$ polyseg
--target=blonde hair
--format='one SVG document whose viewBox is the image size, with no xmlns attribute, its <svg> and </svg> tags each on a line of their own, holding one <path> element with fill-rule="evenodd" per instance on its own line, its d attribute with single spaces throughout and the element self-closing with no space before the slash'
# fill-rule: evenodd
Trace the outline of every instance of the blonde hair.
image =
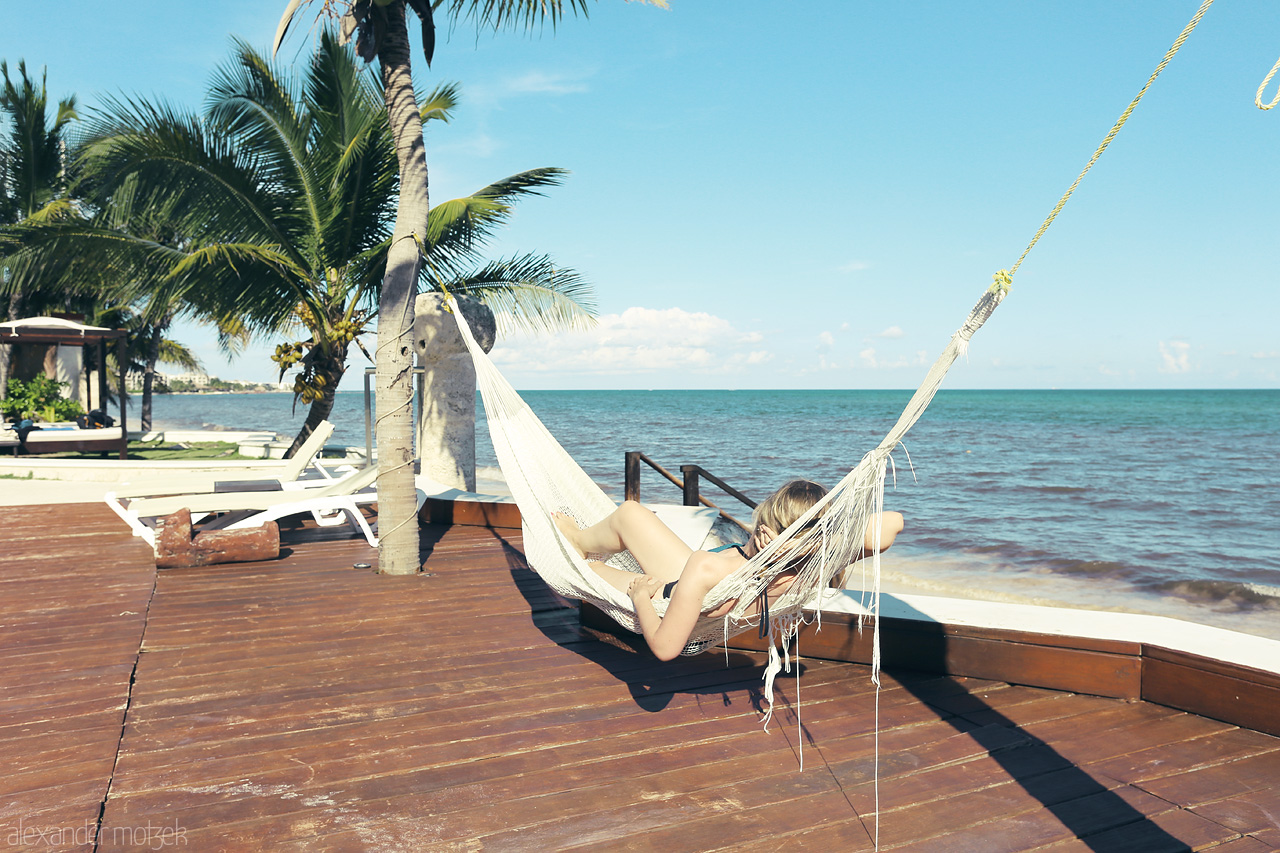
<svg viewBox="0 0 1280 853">
<path fill-rule="evenodd" d="M 786 483 L 760 503 L 753 512 L 753 526 L 757 531 L 763 526 L 771 527 L 775 534 L 779 534 L 825 496 L 828 490 L 819 484 L 801 479 L 796 479 Z"/>
</svg>

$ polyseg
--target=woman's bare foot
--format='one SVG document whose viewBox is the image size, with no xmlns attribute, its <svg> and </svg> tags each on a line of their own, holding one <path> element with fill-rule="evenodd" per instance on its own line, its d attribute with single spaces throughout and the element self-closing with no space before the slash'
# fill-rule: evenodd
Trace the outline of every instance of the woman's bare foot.
<svg viewBox="0 0 1280 853">
<path fill-rule="evenodd" d="M 553 522 L 565 538 L 582 558 L 586 558 L 586 554 L 579 542 L 581 530 L 573 518 L 564 513 L 554 511 L 551 515 Z"/>
</svg>

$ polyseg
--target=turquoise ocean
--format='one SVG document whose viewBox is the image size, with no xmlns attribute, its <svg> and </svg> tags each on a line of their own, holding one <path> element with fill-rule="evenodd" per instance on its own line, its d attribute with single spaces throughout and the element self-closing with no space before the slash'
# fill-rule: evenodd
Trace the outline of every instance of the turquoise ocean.
<svg viewBox="0 0 1280 853">
<path fill-rule="evenodd" d="M 1280 390 L 1123 391 L 1035 390 L 991 391 L 943 390 L 897 452 L 885 504 L 907 516 L 907 530 L 883 561 L 886 590 L 1153 613 L 1280 638 Z M 910 391 L 533 391 L 523 394 L 533 409 L 584 469 L 615 498 L 621 498 L 624 452 L 637 449 L 677 474 L 681 464 L 696 463 L 757 500 L 792 476 L 834 485 L 895 422 Z M 302 423 L 303 408 L 293 414 L 291 394 L 158 396 L 154 412 L 156 427 L 254 428 L 292 434 Z M 335 441 L 359 447 L 366 443 L 363 393 L 340 392 L 334 411 Z M 656 502 L 680 502 L 679 490 L 645 468 L 641 497 Z M 481 477 L 498 473 L 481 412 L 477 445 Z M 707 496 L 732 512 L 742 506 L 708 485 Z"/>
</svg>

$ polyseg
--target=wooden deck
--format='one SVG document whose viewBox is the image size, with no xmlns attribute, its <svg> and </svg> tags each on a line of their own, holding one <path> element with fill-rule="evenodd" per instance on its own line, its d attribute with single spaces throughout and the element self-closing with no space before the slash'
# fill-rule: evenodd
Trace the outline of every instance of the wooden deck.
<svg viewBox="0 0 1280 853">
<path fill-rule="evenodd" d="M 877 697 L 864 666 L 805 659 L 800 680 L 781 678 L 774 726 L 759 727 L 761 654 L 732 650 L 660 665 L 641 646 L 579 627 L 576 607 L 551 593 L 523 564 L 517 532 L 457 525 L 424 530 L 424 575 L 395 579 L 352 567 L 377 558 L 362 540 L 286 537 L 288 553 L 273 562 L 155 572 L 149 551 L 103 506 L 10 508 L 0 520 L 0 728 L 0 850 L 125 850 L 272 851 L 874 849 Z M 944 851 L 1204 850 L 1239 853 L 1280 849 L 1280 738 L 1149 703 L 902 671 L 886 674 L 878 702 L 880 849 Z"/>
</svg>

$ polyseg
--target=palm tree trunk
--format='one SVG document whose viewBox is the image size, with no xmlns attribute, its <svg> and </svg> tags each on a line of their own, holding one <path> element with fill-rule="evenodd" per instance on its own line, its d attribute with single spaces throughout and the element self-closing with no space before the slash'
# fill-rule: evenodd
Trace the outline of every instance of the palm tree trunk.
<svg viewBox="0 0 1280 853">
<path fill-rule="evenodd" d="M 376 360 L 376 435 L 380 470 L 378 478 L 379 531 L 379 571 L 389 574 L 415 574 L 420 567 L 412 443 L 412 332 L 413 308 L 419 264 L 418 241 L 424 238 L 429 206 L 426 163 L 421 120 L 412 84 L 409 46 L 403 2 L 373 8 L 386 14 L 386 25 L 378 53 L 386 103 L 399 160 L 400 186 L 396 222 L 380 298 Z"/>
<path fill-rule="evenodd" d="M 164 330 L 160 325 L 152 326 L 148 335 L 143 378 L 140 420 L 140 431 L 145 434 L 152 429 L 152 405 L 156 368 L 159 358 L 161 340 Z"/>
<path fill-rule="evenodd" d="M 286 458 L 292 458 L 320 424 L 329 418 L 335 403 L 337 388 L 345 372 L 347 349 L 343 347 L 322 365 L 318 371 L 323 373 L 326 382 L 322 396 L 311 403 L 304 424 L 286 452 Z M 379 499 L 380 515 L 383 511 Z"/>
</svg>

